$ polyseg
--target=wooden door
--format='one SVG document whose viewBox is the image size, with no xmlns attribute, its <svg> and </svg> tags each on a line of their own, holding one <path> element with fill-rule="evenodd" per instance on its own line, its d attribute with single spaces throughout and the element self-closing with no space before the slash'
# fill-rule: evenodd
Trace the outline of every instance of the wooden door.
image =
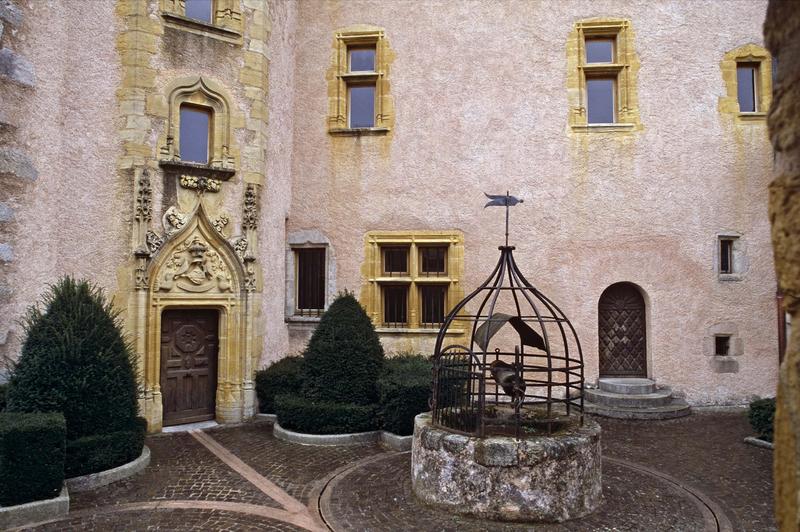
<svg viewBox="0 0 800 532">
<path fill-rule="evenodd" d="M 599 366 L 600 376 L 647 377 L 646 344 L 646 324 L 644 300 L 636 287 L 629 283 L 617 283 L 606 289 L 601 296 L 599 304 Z"/>
<path fill-rule="evenodd" d="M 163 426 L 209 420 L 215 418 L 215 397 L 217 378 L 218 337 L 219 317 L 218 311 L 201 309 L 174 309 L 164 311 L 162 315 L 161 340 L 161 387 L 163 402 Z"/>
</svg>

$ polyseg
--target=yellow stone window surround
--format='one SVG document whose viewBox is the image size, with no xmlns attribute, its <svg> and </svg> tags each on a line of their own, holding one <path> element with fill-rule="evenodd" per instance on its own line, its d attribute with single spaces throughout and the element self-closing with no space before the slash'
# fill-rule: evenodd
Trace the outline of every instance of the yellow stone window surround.
<svg viewBox="0 0 800 532">
<path fill-rule="evenodd" d="M 230 149 L 230 106 L 220 87 L 216 83 L 198 76 L 176 80 L 168 89 L 168 104 L 167 125 L 161 142 L 159 157 L 161 165 L 200 166 L 232 175 L 235 170 L 235 162 Z M 180 137 L 180 108 L 182 104 L 189 104 L 210 110 L 212 114 L 209 141 L 209 162 L 207 166 L 181 162 L 179 141 Z"/>
<path fill-rule="evenodd" d="M 390 62 L 393 56 L 383 29 L 366 25 L 359 25 L 336 32 L 333 53 L 332 65 L 327 74 L 329 107 L 328 120 L 328 132 L 333 135 L 387 134 L 393 126 L 393 102 L 389 92 L 389 84 L 388 77 Z M 348 88 L 356 84 L 375 84 L 375 121 L 373 127 L 363 128 L 349 128 Z M 373 47 L 375 48 L 375 66 L 372 72 L 349 72 L 348 52 L 354 48 Z"/>
<path fill-rule="evenodd" d="M 165 26 L 241 45 L 243 28 L 240 0 L 212 0 L 212 19 L 211 23 L 186 17 L 186 0 L 161 0 L 160 4 L 162 16 L 165 22 Z"/>
<path fill-rule="evenodd" d="M 422 328 L 420 286 L 427 284 L 446 285 L 444 315 L 463 298 L 464 292 L 461 284 L 464 268 L 464 253 L 463 234 L 458 230 L 441 231 L 429 230 L 427 231 L 375 231 L 367 233 L 365 240 L 365 261 L 362 267 L 362 272 L 365 282 L 362 287 L 360 300 L 380 333 L 410 333 L 433 334 L 438 333 L 438 328 Z M 384 328 L 383 303 L 383 286 L 403 284 L 408 285 L 407 318 L 407 328 Z M 419 249 L 434 246 L 446 247 L 446 269 L 444 275 L 431 276 L 421 273 Z M 389 247 L 408 247 L 408 273 L 401 276 L 395 275 L 389 276 L 384 273 L 383 249 Z"/>
<path fill-rule="evenodd" d="M 642 129 L 639 112 L 637 91 L 639 59 L 635 51 L 633 31 L 629 19 L 603 18 L 576 22 L 567 40 L 567 89 L 569 108 L 569 124 L 572 130 L 580 132 L 597 131 L 626 132 Z M 586 79 L 592 77 L 614 78 L 615 82 L 615 122 L 610 124 L 589 124 L 588 119 Z M 612 39 L 614 43 L 614 58 L 612 63 L 588 63 L 586 59 L 586 38 L 603 38 Z"/>
<path fill-rule="evenodd" d="M 761 46 L 751 43 L 736 48 L 726 53 L 720 63 L 722 75 L 726 90 L 725 95 L 719 98 L 719 110 L 722 114 L 734 116 L 737 122 L 760 122 L 765 123 L 772 97 L 772 60 L 769 51 Z M 753 64 L 758 66 L 758 72 L 756 82 L 756 99 L 757 111 L 745 113 L 740 111 L 738 96 L 737 68 L 741 64 Z"/>
</svg>

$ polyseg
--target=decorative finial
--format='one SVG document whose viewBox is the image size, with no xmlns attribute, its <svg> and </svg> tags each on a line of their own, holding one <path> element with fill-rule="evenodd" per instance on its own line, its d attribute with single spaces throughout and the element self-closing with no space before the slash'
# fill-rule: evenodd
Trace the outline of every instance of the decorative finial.
<svg viewBox="0 0 800 532">
<path fill-rule="evenodd" d="M 510 195 L 508 191 L 505 195 L 491 195 L 484 193 L 485 196 L 490 200 L 485 204 L 484 208 L 491 206 L 502 206 L 506 207 L 505 234 L 505 245 L 508 246 L 509 208 L 525 201 L 524 200 Z"/>
</svg>

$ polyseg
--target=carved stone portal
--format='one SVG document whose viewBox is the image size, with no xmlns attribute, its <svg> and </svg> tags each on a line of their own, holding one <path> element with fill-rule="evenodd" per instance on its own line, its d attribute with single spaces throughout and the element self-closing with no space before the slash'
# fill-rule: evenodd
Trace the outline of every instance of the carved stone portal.
<svg viewBox="0 0 800 532">
<path fill-rule="evenodd" d="M 215 289 L 221 292 L 232 292 L 231 276 L 226 266 L 218 253 L 209 246 L 200 235 L 195 233 L 186 238 L 175 250 L 165 265 L 159 278 L 156 282 L 156 291 L 171 291 L 177 289 L 189 292 L 200 293 L 208 292 Z"/>
</svg>

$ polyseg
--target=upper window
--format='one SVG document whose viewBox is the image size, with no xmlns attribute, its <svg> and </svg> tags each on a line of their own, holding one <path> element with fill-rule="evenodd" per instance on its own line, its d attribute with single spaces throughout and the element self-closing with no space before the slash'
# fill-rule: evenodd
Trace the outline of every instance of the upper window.
<svg viewBox="0 0 800 532">
<path fill-rule="evenodd" d="M 362 300 L 376 324 L 385 328 L 408 330 L 435 330 L 440 326 L 449 310 L 463 295 L 459 282 L 463 269 L 463 247 L 461 233 L 428 231 L 411 233 L 391 232 L 374 232 L 367 235 L 368 247 L 367 266 L 368 278 Z"/>
<path fill-rule="evenodd" d="M 638 70 L 638 58 L 634 52 L 632 32 L 628 20 L 604 19 L 587 21 L 577 23 L 568 43 L 568 94 L 571 108 L 570 123 L 574 129 L 587 131 L 591 129 L 627 131 L 639 127 L 639 117 L 636 90 L 636 77 Z"/>
<path fill-rule="evenodd" d="M 242 40 L 242 14 L 240 4 L 241 0 L 160 0 L 162 14 L 166 26 L 234 43 L 241 44 Z"/>
<path fill-rule="evenodd" d="M 715 254 L 715 269 L 720 280 L 740 280 L 747 269 L 747 262 L 743 243 L 738 234 L 733 233 L 717 234 L 717 244 Z"/>
<path fill-rule="evenodd" d="M 382 30 L 367 27 L 337 33 L 337 45 L 336 62 L 328 93 L 336 95 L 330 101 L 329 131 L 334 134 L 386 133 L 390 127 L 391 101 L 388 94 L 388 83 L 386 79 L 388 48 Z"/>
<path fill-rule="evenodd" d="M 721 112 L 737 117 L 737 121 L 752 122 L 764 121 L 771 102 L 771 95 L 773 78 L 772 73 L 772 62 L 769 52 L 763 47 L 753 44 L 748 44 L 726 53 L 721 63 L 722 74 L 726 89 L 726 95 L 719 99 L 719 108 Z"/>
<path fill-rule="evenodd" d="M 182 161 L 208 164 L 210 130 L 212 111 L 207 108 L 189 105 L 180 105 L 180 157 Z"/>
</svg>

